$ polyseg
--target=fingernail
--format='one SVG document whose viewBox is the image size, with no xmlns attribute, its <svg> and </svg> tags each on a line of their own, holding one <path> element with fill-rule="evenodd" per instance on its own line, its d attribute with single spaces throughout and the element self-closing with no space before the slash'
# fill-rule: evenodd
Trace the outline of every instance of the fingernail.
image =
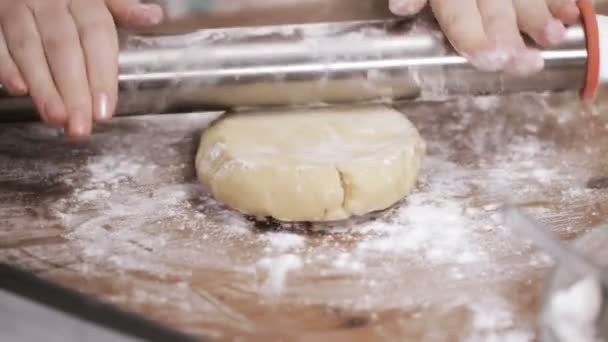
<svg viewBox="0 0 608 342">
<path fill-rule="evenodd" d="M 154 5 L 142 4 L 136 7 L 136 16 L 140 19 L 142 24 L 147 25 L 155 25 L 161 23 L 163 15 L 162 10 L 160 7 Z"/>
<path fill-rule="evenodd" d="M 469 56 L 465 56 L 473 66 L 483 71 L 493 72 L 502 70 L 510 59 L 512 54 L 508 50 L 502 49 L 489 49 Z"/>
<path fill-rule="evenodd" d="M 539 51 L 534 49 L 525 49 L 518 52 L 508 66 L 507 71 L 511 74 L 518 76 L 528 76 L 537 72 L 541 71 L 544 67 L 544 61 Z"/>
<path fill-rule="evenodd" d="M 76 112 L 71 112 L 71 119 L 68 125 L 68 133 L 71 139 L 75 141 L 81 141 L 91 133 L 91 123 L 86 120 L 82 113 Z"/>
<path fill-rule="evenodd" d="M 96 100 L 96 106 L 97 112 L 96 110 L 95 116 L 96 120 L 101 121 L 105 121 L 110 119 L 111 115 L 109 105 L 109 98 L 107 94 L 103 93 L 102 93 L 97 96 Z"/>
<path fill-rule="evenodd" d="M 86 137 L 85 135 L 78 135 L 71 131 L 72 129 L 70 124 L 68 124 L 64 129 L 64 133 L 67 140 L 73 143 L 80 143 L 84 141 L 85 141 Z"/>
<path fill-rule="evenodd" d="M 562 22 L 552 17 L 545 26 L 544 31 L 544 35 L 547 42 L 548 43 L 553 46 L 561 44 L 565 40 L 566 31 L 565 27 Z"/>
</svg>

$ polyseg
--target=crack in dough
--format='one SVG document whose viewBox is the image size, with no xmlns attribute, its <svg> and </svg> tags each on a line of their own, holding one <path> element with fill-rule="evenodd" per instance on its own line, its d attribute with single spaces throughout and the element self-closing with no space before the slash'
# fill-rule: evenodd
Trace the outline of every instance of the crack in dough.
<svg viewBox="0 0 608 342">
<path fill-rule="evenodd" d="M 402 113 L 384 106 L 367 106 L 317 109 L 297 109 L 286 113 L 274 111 L 243 113 L 224 117 L 204 131 L 196 159 L 197 174 L 203 184 L 217 200 L 246 214 L 263 217 L 270 216 L 283 221 L 333 221 L 388 208 L 406 196 L 414 188 L 425 148 L 425 144 L 416 129 Z"/>
</svg>

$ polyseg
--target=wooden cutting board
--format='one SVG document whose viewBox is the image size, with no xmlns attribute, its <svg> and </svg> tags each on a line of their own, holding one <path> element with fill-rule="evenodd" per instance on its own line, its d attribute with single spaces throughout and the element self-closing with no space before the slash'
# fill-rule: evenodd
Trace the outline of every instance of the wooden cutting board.
<svg viewBox="0 0 608 342">
<path fill-rule="evenodd" d="M 602 117 L 581 111 L 574 93 L 537 95 L 527 94 L 505 97 L 462 98 L 442 103 L 417 103 L 398 106 L 417 126 L 429 145 L 418 190 L 402 203 L 385 212 L 331 225 L 281 225 L 275 222 L 259 222 L 229 210 L 212 200 L 195 179 L 193 160 L 199 135 L 216 114 L 189 114 L 120 118 L 98 129 L 90 141 L 76 146 L 63 142 L 58 131 L 35 124 L 4 124 L 0 128 L 0 262 L 22 267 L 48 279 L 188 333 L 222 339 L 242 336 L 254 340 L 332 340 L 336 341 L 403 340 L 427 341 L 484 340 L 492 337 L 534 339 L 537 333 L 536 319 L 545 276 L 552 262 L 500 224 L 496 208 L 505 199 L 518 201 L 565 240 L 572 240 L 608 220 L 608 170 L 607 166 L 608 134 Z M 596 110 L 603 114 L 606 101 L 601 100 Z"/>
</svg>

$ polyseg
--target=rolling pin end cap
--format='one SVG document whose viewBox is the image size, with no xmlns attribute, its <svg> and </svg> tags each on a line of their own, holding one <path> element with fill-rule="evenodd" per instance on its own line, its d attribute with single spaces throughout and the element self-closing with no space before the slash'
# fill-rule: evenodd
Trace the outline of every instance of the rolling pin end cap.
<svg viewBox="0 0 608 342">
<path fill-rule="evenodd" d="M 595 11 L 594 5 L 592 0 L 579 0 L 577 3 L 581 14 L 586 40 L 587 59 L 585 83 L 581 93 L 582 99 L 586 101 L 593 101 L 596 97 L 600 81 L 600 39 L 601 35 L 599 34 L 600 26 L 598 22 L 600 18 Z"/>
</svg>

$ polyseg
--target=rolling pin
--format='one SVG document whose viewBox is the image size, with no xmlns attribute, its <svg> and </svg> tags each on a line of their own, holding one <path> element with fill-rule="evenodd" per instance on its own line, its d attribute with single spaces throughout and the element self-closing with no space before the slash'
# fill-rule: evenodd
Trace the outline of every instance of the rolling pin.
<svg viewBox="0 0 608 342">
<path fill-rule="evenodd" d="M 129 36 L 123 40 L 119 57 L 119 90 L 117 115 L 179 112 L 183 111 L 240 110 L 254 107 L 299 106 L 317 106 L 365 102 L 384 102 L 440 99 L 457 95 L 501 94 L 528 91 L 543 92 L 547 91 L 580 90 L 583 99 L 593 101 L 600 83 L 608 79 L 608 17 L 596 15 L 590 0 L 583 0 L 578 2 L 582 13 L 582 23 L 568 28 L 565 43 L 556 48 L 543 50 L 544 70 L 530 77 L 524 78 L 497 73 L 478 71 L 454 51 L 445 37 L 434 25 L 419 20 L 347 22 L 241 28 L 208 29 L 187 34 L 168 36 Z M 28 97 L 13 98 L 2 92 L 0 96 L 0 121 L 20 120 L 33 111 Z"/>
</svg>

